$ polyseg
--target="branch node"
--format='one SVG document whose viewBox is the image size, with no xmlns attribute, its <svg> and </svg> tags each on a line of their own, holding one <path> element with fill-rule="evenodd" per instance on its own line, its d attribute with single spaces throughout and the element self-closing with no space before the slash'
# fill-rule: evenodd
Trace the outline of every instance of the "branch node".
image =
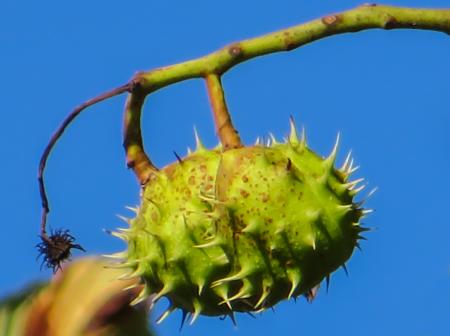
<svg viewBox="0 0 450 336">
<path fill-rule="evenodd" d="M 288 31 L 285 31 L 283 34 L 284 37 L 283 38 L 285 46 L 285 50 L 288 51 L 295 49 L 297 46 L 297 45 L 293 39 L 293 38 L 292 34 Z"/>
<path fill-rule="evenodd" d="M 228 52 L 233 58 L 237 58 L 241 56 L 243 51 L 242 48 L 239 43 L 234 43 L 228 47 Z"/>
<path fill-rule="evenodd" d="M 341 21 L 341 17 L 338 15 L 329 15 L 327 16 L 326 16 L 321 19 L 322 23 L 326 25 L 327 26 L 334 26 L 340 22 Z"/>
<path fill-rule="evenodd" d="M 130 82 L 130 90 L 127 92 L 132 93 L 138 93 L 143 90 L 145 80 L 142 76 L 146 73 L 142 71 L 139 72 L 137 72 L 133 77 Z"/>
</svg>

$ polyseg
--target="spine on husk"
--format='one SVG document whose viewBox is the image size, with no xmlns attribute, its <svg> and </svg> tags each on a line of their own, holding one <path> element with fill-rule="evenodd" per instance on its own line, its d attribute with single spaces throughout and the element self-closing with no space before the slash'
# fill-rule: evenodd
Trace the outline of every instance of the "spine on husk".
<svg viewBox="0 0 450 336">
<path fill-rule="evenodd" d="M 309 149 L 303 135 L 299 140 L 293 123 L 291 123 L 291 134 L 285 142 L 279 143 L 273 138 L 266 144 L 257 143 L 253 146 L 223 151 L 219 148 L 208 150 L 202 145 L 197 135 L 197 149 L 187 156 L 153 174 L 143 190 L 141 206 L 136 211 L 137 216 L 129 221 L 129 227 L 112 233 L 127 242 L 128 250 L 113 256 L 125 260 L 123 265 L 134 270 L 123 277 L 141 276 L 145 282 L 145 288 L 136 302 L 145 299 L 151 293 L 156 293 L 155 300 L 165 296 L 171 303 L 161 320 L 177 308 L 183 309 L 184 315 L 191 314 L 193 322 L 198 315 L 231 315 L 235 312 L 259 312 L 271 307 L 281 300 L 304 295 L 310 300 L 314 298 L 319 284 L 348 260 L 361 237 L 360 233 L 365 230 L 358 222 L 370 210 L 363 210 L 360 203 L 353 201 L 356 195 L 365 185 L 358 187 L 362 179 L 350 181 L 349 177 L 356 170 L 349 155 L 341 168 L 335 168 L 338 140 L 328 158 L 322 158 Z"/>
</svg>

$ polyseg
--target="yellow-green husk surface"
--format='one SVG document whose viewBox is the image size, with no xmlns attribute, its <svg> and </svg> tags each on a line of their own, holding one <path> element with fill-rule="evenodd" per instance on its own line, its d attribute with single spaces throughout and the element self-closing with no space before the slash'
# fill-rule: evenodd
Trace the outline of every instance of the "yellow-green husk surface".
<svg viewBox="0 0 450 336">
<path fill-rule="evenodd" d="M 349 176 L 353 170 L 348 160 L 340 170 L 334 167 L 337 148 L 326 158 L 321 157 L 308 148 L 303 136 L 299 141 L 292 124 L 291 134 L 284 144 L 273 141 L 267 145 L 257 145 L 224 151 L 219 148 L 207 151 L 197 140 L 197 149 L 186 157 L 153 174 L 143 190 L 141 204 L 134 219 L 129 220 L 130 227 L 113 233 L 127 242 L 128 250 L 114 256 L 125 259 L 124 266 L 133 268 L 134 272 L 125 276 L 141 276 L 145 282 L 145 289 L 138 300 L 146 298 L 151 292 L 156 294 L 155 300 L 165 296 L 170 300 L 170 306 L 163 318 L 177 308 L 183 309 L 184 315 L 192 314 L 193 321 L 199 315 L 231 315 L 235 312 L 256 312 L 271 307 L 279 301 L 304 294 L 312 296 L 320 282 L 348 260 L 357 244 L 363 229 L 358 222 L 365 212 L 353 199 L 360 188 L 355 188 L 360 180 L 349 182 Z"/>
</svg>

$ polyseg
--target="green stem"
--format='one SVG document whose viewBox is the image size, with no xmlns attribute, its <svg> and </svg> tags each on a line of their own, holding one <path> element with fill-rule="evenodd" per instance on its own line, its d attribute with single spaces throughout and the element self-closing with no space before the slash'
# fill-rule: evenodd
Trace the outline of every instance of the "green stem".
<svg viewBox="0 0 450 336">
<path fill-rule="evenodd" d="M 141 113 L 143 104 L 146 96 L 135 92 L 128 96 L 125 109 L 124 120 L 124 136 L 123 134 L 124 141 L 123 145 L 126 152 L 126 160 L 128 168 L 132 168 L 140 183 L 143 185 L 147 182 L 152 172 L 157 172 L 157 168 L 153 165 L 143 148 L 141 129 Z"/>
<path fill-rule="evenodd" d="M 237 131 L 233 126 L 230 114 L 229 114 L 225 99 L 220 76 L 216 74 L 210 74 L 205 77 L 207 89 L 213 111 L 213 115 L 217 134 L 223 146 L 223 150 L 242 147 L 241 141 Z"/>
</svg>

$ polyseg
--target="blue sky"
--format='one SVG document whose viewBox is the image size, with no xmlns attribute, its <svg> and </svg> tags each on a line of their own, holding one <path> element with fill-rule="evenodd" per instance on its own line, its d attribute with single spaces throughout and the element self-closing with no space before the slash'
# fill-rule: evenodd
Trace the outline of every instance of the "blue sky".
<svg viewBox="0 0 450 336">
<path fill-rule="evenodd" d="M 237 316 L 238 326 L 215 318 L 200 317 L 194 326 L 185 327 L 180 335 L 278 335 L 291 333 L 323 335 L 448 335 L 450 328 L 450 228 L 448 214 L 450 203 L 450 38 L 442 33 L 418 31 L 385 31 L 377 30 L 328 38 L 291 52 L 268 56 L 240 65 L 225 75 L 223 80 L 231 113 L 244 141 L 248 143 L 271 132 L 280 138 L 287 134 L 289 114 L 306 128 L 311 148 L 324 155 L 330 151 L 337 133 L 341 131 L 340 161 L 351 148 L 360 170 L 357 175 L 379 189 L 367 204 L 376 211 L 364 221 L 373 231 L 348 263 L 349 277 L 341 270 L 333 275 L 329 293 L 322 289 L 313 305 L 304 301 L 284 302 L 254 319 L 246 315 Z M 149 1 L 78 1 L 74 2 L 3 0 L 0 6 L 0 95 L 2 103 L 0 130 L 0 165 L 2 228 L 0 239 L 3 269 L 0 278 L 0 297 L 33 280 L 48 278 L 50 271 L 40 271 L 34 247 L 38 240 L 40 209 L 36 173 L 39 157 L 53 131 L 72 108 L 88 98 L 125 82 L 137 71 L 175 63 L 203 55 L 231 42 L 273 31 L 358 5 L 361 1 Z M 68 227 L 90 254 L 107 253 L 123 249 L 122 244 L 102 231 L 123 225 L 115 214 L 130 215 L 123 206 L 137 204 L 139 188 L 132 173 L 125 168 L 121 134 L 122 110 L 125 96 L 120 96 L 89 109 L 70 128 L 55 149 L 49 161 L 46 176 L 52 211 L 49 219 L 51 227 Z M 194 144 L 192 128 L 195 124 L 208 147 L 217 144 L 203 82 L 198 79 L 175 85 L 154 94 L 146 103 L 143 127 L 146 147 L 156 165 L 163 166 L 174 160 L 172 150 L 185 155 L 186 147 Z M 157 328 L 159 335 L 177 335 L 181 313 L 175 313 Z M 389 4 L 409 6 L 450 7 L 450 1 L 391 0 Z M 161 301 L 158 312 L 167 304 Z"/>
</svg>

